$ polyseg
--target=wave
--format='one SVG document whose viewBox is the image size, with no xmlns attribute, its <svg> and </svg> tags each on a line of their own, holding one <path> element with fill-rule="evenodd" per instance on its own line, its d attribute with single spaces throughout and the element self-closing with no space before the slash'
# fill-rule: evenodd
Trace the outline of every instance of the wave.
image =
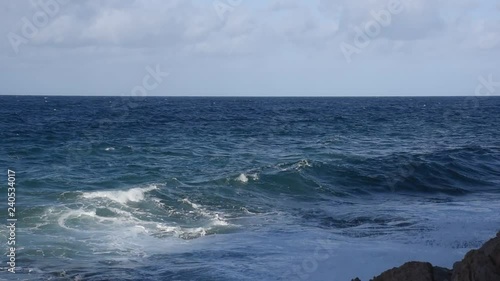
<svg viewBox="0 0 500 281">
<path fill-rule="evenodd" d="M 236 176 L 235 181 L 243 183 L 245 183 L 249 182 L 249 178 L 250 179 L 254 181 L 255 181 L 259 180 L 259 176 L 258 173 L 241 173 L 237 178 Z"/>
<path fill-rule="evenodd" d="M 58 237 L 73 237 L 71 241 L 58 238 L 61 254 L 71 257 L 78 254 L 71 247 L 90 249 L 93 253 L 105 255 L 142 255 L 145 248 L 149 248 L 148 252 L 163 252 L 169 245 L 171 239 L 191 240 L 210 235 L 234 232 L 240 226 L 230 222 L 226 213 L 215 206 L 205 205 L 195 199 L 173 195 L 161 185 L 152 184 L 144 186 L 138 186 L 126 189 L 85 192 L 77 191 L 65 191 L 59 195 L 59 204 L 50 206 L 41 206 L 27 210 L 23 215 L 27 224 L 27 231 L 34 233 L 42 231 Z"/>
<path fill-rule="evenodd" d="M 133 188 L 128 190 L 122 191 L 121 190 L 117 191 L 104 191 L 84 192 L 81 197 L 88 199 L 99 198 L 103 198 L 107 199 L 124 204 L 128 202 L 139 202 L 145 199 L 145 193 L 149 192 L 158 188 L 155 184 L 150 186 L 141 188 Z"/>
<path fill-rule="evenodd" d="M 466 146 L 457 148 L 436 150 L 426 152 L 394 153 L 383 156 L 360 156 L 343 154 L 328 161 L 311 158 L 250 169 L 238 175 L 195 184 L 203 186 L 208 185 L 235 187 L 230 182 L 243 183 L 248 186 L 247 190 L 267 194 L 295 196 L 301 196 L 305 199 L 314 197 L 321 194 L 339 197 L 364 195 L 379 193 L 441 193 L 449 195 L 459 195 L 478 192 L 498 192 L 500 156 L 499 148 L 472 146 Z"/>
<path fill-rule="evenodd" d="M 374 159 L 382 163 L 381 174 L 385 179 L 382 183 L 391 191 L 405 190 L 417 192 L 441 192 L 451 194 L 459 194 L 486 191 L 496 191 L 498 180 L 497 180 L 500 175 L 496 168 L 500 162 L 500 154 L 498 150 L 494 149 L 475 146 L 466 146 L 464 147 L 432 151 L 427 153 L 406 155 L 396 154 L 380 159 Z M 368 163 L 373 164 L 374 160 Z"/>
</svg>

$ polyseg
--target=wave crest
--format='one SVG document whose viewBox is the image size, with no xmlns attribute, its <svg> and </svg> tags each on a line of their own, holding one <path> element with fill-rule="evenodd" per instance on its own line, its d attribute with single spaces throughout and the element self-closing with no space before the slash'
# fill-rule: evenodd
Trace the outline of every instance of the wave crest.
<svg viewBox="0 0 500 281">
<path fill-rule="evenodd" d="M 133 188 L 128 190 L 122 191 L 104 191 L 84 192 L 81 197 L 88 199 L 103 198 L 107 199 L 123 204 L 130 202 L 139 202 L 145 199 L 145 193 L 149 192 L 158 188 L 155 184 L 150 186 L 141 188 Z"/>
</svg>

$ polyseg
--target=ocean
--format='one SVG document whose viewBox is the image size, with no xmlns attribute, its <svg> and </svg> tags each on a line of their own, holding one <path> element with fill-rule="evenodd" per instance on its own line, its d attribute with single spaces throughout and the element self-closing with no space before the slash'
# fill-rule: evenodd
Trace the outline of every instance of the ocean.
<svg viewBox="0 0 500 281">
<path fill-rule="evenodd" d="M 0 96 L 1 181 L 0 198 L 2 224 L 8 225 L 8 170 L 15 172 L 15 274 L 10 272 L 8 239 L 11 233 L 8 227 L 0 227 L 1 250 L 0 280 L 330 280 L 348 281 L 355 277 L 367 280 L 387 269 L 411 260 L 429 261 L 438 266 L 450 267 L 470 249 L 478 247 L 500 229 L 500 97 L 348 97 L 329 98 L 189 97 L 106 97 Z"/>
</svg>

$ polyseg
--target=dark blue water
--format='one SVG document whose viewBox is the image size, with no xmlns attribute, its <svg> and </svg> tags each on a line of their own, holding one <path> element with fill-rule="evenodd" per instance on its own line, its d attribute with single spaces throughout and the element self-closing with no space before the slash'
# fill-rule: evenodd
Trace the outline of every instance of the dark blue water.
<svg viewBox="0 0 500 281">
<path fill-rule="evenodd" d="M 196 98 L 44 97 L 0 96 L 0 167 L 3 171 L 0 200 L 5 220 L 7 205 L 7 168 L 15 170 L 17 179 L 17 275 L 6 272 L 7 257 L 3 254 L 0 278 L 4 280 L 346 280 L 358 276 L 366 280 L 388 268 L 410 260 L 427 260 L 448 268 L 469 249 L 478 246 L 500 229 L 500 98 L 491 97 L 417 98 Z M 6 243 L 8 232 L 2 227 L 0 237 Z"/>
</svg>

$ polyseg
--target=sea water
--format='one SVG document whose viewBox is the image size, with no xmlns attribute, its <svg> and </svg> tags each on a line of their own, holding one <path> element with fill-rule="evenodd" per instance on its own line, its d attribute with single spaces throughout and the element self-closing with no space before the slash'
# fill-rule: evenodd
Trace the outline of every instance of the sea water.
<svg viewBox="0 0 500 281">
<path fill-rule="evenodd" d="M 430 261 L 435 265 L 449 267 L 469 250 L 479 246 L 500 229 L 500 98 L 474 98 L 474 104 L 467 97 L 371 98 L 192 98 L 158 97 L 137 98 L 110 97 L 0 96 L 0 126 L 2 183 L 0 197 L 5 226 L 7 217 L 7 168 L 16 172 L 16 275 L 7 272 L 7 227 L 0 228 L 2 249 L 0 280 L 350 280 L 356 276 L 366 280 L 390 268 L 412 260 Z"/>
</svg>

